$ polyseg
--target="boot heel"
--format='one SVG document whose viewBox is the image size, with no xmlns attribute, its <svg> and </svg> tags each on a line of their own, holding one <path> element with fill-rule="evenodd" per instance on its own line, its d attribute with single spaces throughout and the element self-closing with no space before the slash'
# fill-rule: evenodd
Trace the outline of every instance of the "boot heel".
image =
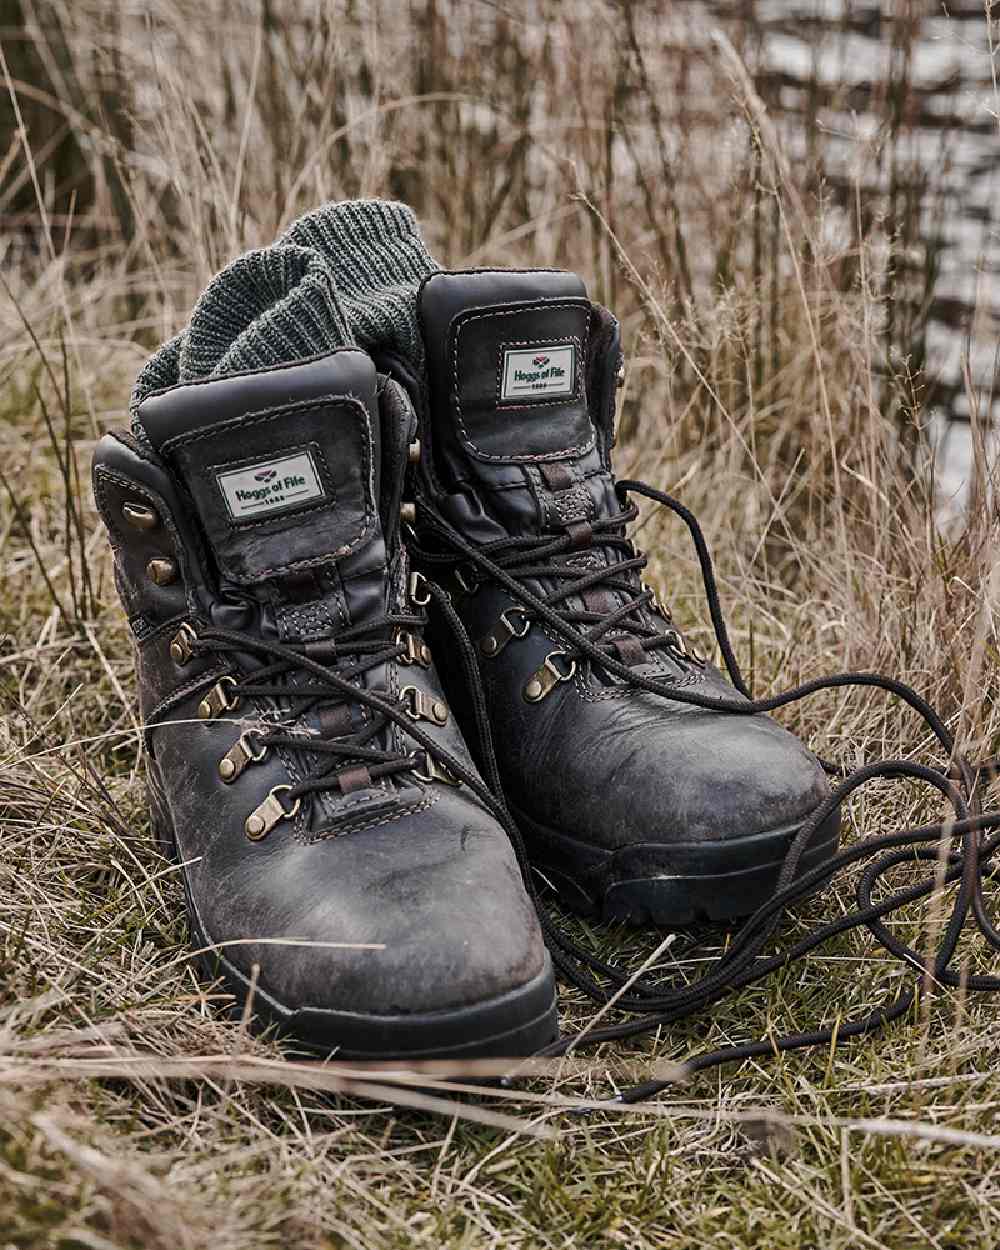
<svg viewBox="0 0 1000 1250">
<path fill-rule="evenodd" d="M 146 786 L 151 828 L 155 842 L 164 857 L 173 862 L 178 862 L 178 855 L 173 827 L 161 781 L 153 765 L 147 761 L 146 766 Z"/>
</svg>

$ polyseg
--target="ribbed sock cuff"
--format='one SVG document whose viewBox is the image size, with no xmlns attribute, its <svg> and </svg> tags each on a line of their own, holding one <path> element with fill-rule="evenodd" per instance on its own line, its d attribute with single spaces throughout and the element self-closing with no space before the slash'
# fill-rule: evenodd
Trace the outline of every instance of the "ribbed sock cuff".
<svg viewBox="0 0 1000 1250">
<path fill-rule="evenodd" d="M 423 279 L 441 268 L 428 251 L 412 210 L 402 203 L 376 200 L 360 200 L 326 204 L 294 222 L 282 237 L 282 241 L 316 249 L 332 270 L 350 323 L 359 344 L 369 350 L 391 349 L 408 358 L 419 368 L 424 356 L 416 309 L 417 292 Z"/>
<path fill-rule="evenodd" d="M 223 375 L 274 366 L 355 342 L 339 298 L 333 276 L 321 257 L 308 248 L 278 245 L 245 253 L 214 278 L 196 304 L 180 355 L 180 378 L 182 382 L 213 375 Z"/>
<path fill-rule="evenodd" d="M 214 278 L 194 307 L 189 327 L 158 350 L 138 374 L 130 407 L 134 422 L 139 403 L 155 390 L 199 378 L 273 366 L 356 343 L 370 351 L 393 350 L 421 369 L 424 355 L 416 308 L 418 288 L 425 277 L 441 269 L 426 248 L 413 212 L 401 202 L 360 200 L 326 204 L 294 222 L 274 246 L 249 252 L 233 261 Z"/>
<path fill-rule="evenodd" d="M 320 354 L 355 342 L 330 269 L 316 251 L 305 247 L 277 245 L 243 254 L 216 275 L 197 302 L 188 328 L 158 351 L 141 371 L 133 391 L 132 414 L 148 394 L 162 386 L 270 367 Z"/>
</svg>

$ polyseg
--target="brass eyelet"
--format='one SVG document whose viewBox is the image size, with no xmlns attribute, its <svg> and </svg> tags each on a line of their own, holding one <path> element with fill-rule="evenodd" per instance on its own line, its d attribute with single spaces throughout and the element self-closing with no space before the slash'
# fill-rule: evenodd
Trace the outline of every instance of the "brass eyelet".
<svg viewBox="0 0 1000 1250">
<path fill-rule="evenodd" d="M 406 714 L 413 720 L 425 719 L 441 727 L 448 721 L 448 707 L 444 701 L 433 697 L 411 685 L 402 688 L 399 693 L 400 702 L 409 705 L 405 707 Z"/>
<path fill-rule="evenodd" d="M 166 586 L 175 582 L 178 576 L 178 566 L 174 560 L 163 557 L 155 557 L 148 562 L 146 569 L 146 573 L 150 580 L 159 586 Z"/>
<path fill-rule="evenodd" d="M 414 768 L 414 777 L 428 784 L 438 782 L 455 787 L 461 786 L 461 780 L 453 775 L 445 766 L 437 762 L 430 752 L 424 750 L 423 755 L 427 772 L 422 772 L 419 768 Z M 416 761 L 421 753 L 414 753 L 412 758 Z"/>
<path fill-rule="evenodd" d="M 406 666 L 417 664 L 422 667 L 430 667 L 432 660 L 430 649 L 424 641 L 411 633 L 401 629 L 396 631 L 395 640 L 396 645 L 405 647 L 404 653 L 397 657 L 397 663 Z"/>
<path fill-rule="evenodd" d="M 649 604 L 649 608 L 669 624 L 672 620 L 672 616 L 670 610 L 660 600 L 655 589 L 645 582 L 641 580 L 640 585 L 641 591 L 650 595 L 651 599 Z"/>
<path fill-rule="evenodd" d="M 247 817 L 244 828 L 247 837 L 252 841 L 262 840 L 279 821 L 295 818 L 301 807 L 301 798 L 296 797 L 290 809 L 285 809 L 278 795 L 291 790 L 293 786 L 286 784 L 274 786 L 259 806 Z"/>
<path fill-rule="evenodd" d="M 431 596 L 427 586 L 427 579 L 418 571 L 413 571 L 410 576 L 409 583 L 409 596 L 411 603 L 419 607 L 427 606 L 430 602 Z M 423 585 L 424 589 L 418 596 L 418 589 Z"/>
<path fill-rule="evenodd" d="M 182 666 L 188 663 L 193 655 L 193 645 L 197 640 L 197 636 L 192 626 L 187 623 L 182 623 L 177 632 L 171 639 L 169 645 L 169 652 L 171 657 L 178 666 Z"/>
<path fill-rule="evenodd" d="M 700 667 L 705 667 L 707 661 L 700 651 L 688 642 L 676 627 L 671 627 L 665 633 L 667 644 L 676 654 Z"/>
<path fill-rule="evenodd" d="M 247 730 L 242 733 L 236 743 L 219 762 L 218 769 L 221 779 L 228 784 L 237 779 L 248 765 L 263 760 L 267 754 L 269 748 L 263 744 L 254 750 L 251 740 L 257 733 L 253 730 Z"/>
<path fill-rule="evenodd" d="M 491 632 L 480 640 L 479 647 L 482 654 L 491 658 L 499 654 L 512 639 L 525 637 L 531 627 L 531 616 L 525 610 L 516 606 L 512 606 L 502 612 L 497 624 Z M 521 617 L 520 628 L 512 622 L 515 616 Z"/>
<path fill-rule="evenodd" d="M 577 671 L 577 660 L 571 657 L 565 671 L 561 671 L 554 661 L 560 658 L 568 658 L 564 650 L 554 650 L 547 655 L 543 664 L 529 679 L 524 688 L 523 695 L 526 701 L 533 703 L 541 701 L 559 684 L 572 680 Z"/>
<path fill-rule="evenodd" d="M 240 697 L 238 693 L 228 694 L 227 690 L 236 691 L 237 687 L 236 679 L 229 675 L 224 675 L 218 681 L 206 694 L 198 705 L 197 714 L 199 718 L 205 720 L 215 718 L 223 712 L 234 711 L 240 703 Z"/>
<path fill-rule="evenodd" d="M 159 524 L 159 516 L 153 508 L 143 503 L 132 501 L 126 501 L 122 506 L 122 515 L 129 524 L 138 529 L 147 530 L 155 529 Z"/>
</svg>

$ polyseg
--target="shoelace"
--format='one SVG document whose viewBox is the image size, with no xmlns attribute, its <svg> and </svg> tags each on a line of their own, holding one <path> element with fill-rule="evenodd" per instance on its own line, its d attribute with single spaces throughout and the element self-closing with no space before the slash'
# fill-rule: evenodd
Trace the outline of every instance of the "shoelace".
<svg viewBox="0 0 1000 1250">
<path fill-rule="evenodd" d="M 673 622 L 669 610 L 660 604 L 653 590 L 637 579 L 648 563 L 648 556 L 636 550 L 625 529 L 638 517 L 638 508 L 630 503 L 617 514 L 589 522 L 572 522 L 565 534 L 554 537 L 513 537 L 479 547 L 479 554 L 520 582 L 531 580 L 557 583 L 554 590 L 539 599 L 566 624 L 580 627 L 590 641 L 606 655 L 617 655 L 626 664 L 642 663 L 656 649 L 669 648 L 679 660 L 702 667 L 701 657 L 689 647 Z M 420 558 L 427 564 L 454 565 L 453 557 L 420 549 Z M 608 562 L 597 566 L 573 562 L 582 550 L 606 557 Z M 507 625 L 513 635 L 527 627 L 530 614 L 525 608 L 517 625 Z M 559 654 L 569 664 L 583 655 L 578 649 L 568 646 Z M 583 608 L 573 607 L 567 602 L 571 597 L 583 599 Z M 661 619 L 655 624 L 649 620 L 651 612 Z M 463 581 L 460 568 L 457 581 Z M 615 594 L 623 601 L 617 604 Z"/>
<path fill-rule="evenodd" d="M 244 698 L 266 698 L 293 705 L 286 716 L 276 721 L 261 721 L 257 728 L 245 731 L 226 760 L 232 765 L 226 779 L 234 778 L 241 764 L 261 760 L 270 749 L 283 749 L 307 756 L 329 756 L 296 784 L 278 787 L 268 797 L 278 805 L 250 815 L 247 831 L 250 836 L 261 837 L 279 820 L 295 817 L 302 802 L 329 790 L 361 787 L 376 779 L 427 768 L 427 756 L 449 757 L 413 723 L 412 713 L 390 700 L 387 691 L 369 690 L 358 684 L 365 673 L 387 662 L 408 656 L 414 637 L 419 645 L 424 617 L 410 614 L 391 614 L 341 631 L 326 641 L 299 644 L 275 643 L 242 631 L 206 627 L 190 639 L 191 653 L 239 657 L 238 667 L 245 665 L 248 654 L 260 659 L 259 666 L 222 679 L 222 710 L 233 711 Z M 375 744 L 392 720 L 424 746 L 424 751 L 403 754 Z M 320 710 L 321 732 L 317 735 L 297 728 L 303 717 L 315 707 Z M 349 709 L 359 705 L 373 713 L 355 729 Z M 331 714 L 329 736 L 322 733 L 323 714 Z M 261 827 L 249 824 L 258 815 Z M 337 711 L 349 713 L 337 719 Z"/>
<path fill-rule="evenodd" d="M 1000 833 L 981 843 L 980 833 L 1000 827 L 1000 811 L 982 812 L 979 794 L 982 780 L 997 773 L 995 760 L 974 766 L 955 751 L 955 740 L 936 711 L 907 684 L 875 673 L 850 672 L 813 680 L 768 699 L 753 700 L 728 637 L 709 549 L 695 516 L 671 496 L 643 483 L 623 479 L 615 487 L 623 512 L 608 523 L 621 524 L 633 510 L 627 503 L 629 494 L 640 494 L 670 509 L 684 521 L 695 545 L 716 639 L 731 681 L 742 699 L 718 699 L 639 674 L 596 642 L 611 626 L 606 615 L 598 622 L 556 608 L 560 596 L 539 597 L 519 579 L 550 567 L 518 561 L 513 543 L 477 548 L 457 532 L 423 492 L 418 490 L 418 515 L 442 547 L 433 552 L 416 543 L 420 557 L 441 567 L 471 566 L 482 581 L 492 581 L 506 588 L 525 613 L 545 623 L 565 641 L 568 655 L 585 657 L 638 688 L 698 707 L 741 715 L 773 711 L 822 690 L 853 686 L 881 689 L 900 698 L 920 714 L 952 762 L 951 773 L 903 759 L 869 763 L 846 776 L 801 828 L 788 850 L 773 897 L 745 921 L 714 965 L 693 984 L 651 983 L 579 946 L 558 927 L 538 897 L 522 840 L 503 802 L 475 650 L 445 590 L 431 582 L 428 587 L 458 645 L 472 699 L 484 771 L 500 806 L 554 962 L 564 977 L 602 1007 L 610 1003 L 636 1018 L 561 1038 L 541 1053 L 560 1054 L 577 1047 L 641 1035 L 701 1013 L 724 996 L 769 976 L 841 933 L 864 925 L 888 952 L 914 968 L 914 980 L 890 1002 L 863 1017 L 812 1030 L 715 1050 L 688 1060 L 688 1071 L 703 1071 L 723 1064 L 804 1048 L 836 1045 L 879 1030 L 909 1012 L 918 992 L 935 984 L 988 993 L 1000 991 L 1000 976 L 961 973 L 950 965 L 971 909 L 978 930 L 992 950 L 1000 951 L 1000 933 L 986 913 L 982 879 L 1000 874 L 1000 866 L 990 862 L 1000 844 Z M 815 830 L 856 791 L 876 778 L 920 780 L 938 790 L 951 804 L 956 818 L 866 839 L 796 878 L 799 861 Z M 818 928 L 785 951 L 765 957 L 761 953 L 789 906 L 822 890 L 844 867 L 872 859 L 856 885 L 857 909 Z M 897 939 L 882 921 L 891 913 L 957 881 L 957 894 L 933 954 L 918 951 Z M 872 895 L 884 876 L 901 863 L 930 862 L 943 871 L 875 903 Z M 635 1102 L 655 1095 L 673 1082 L 649 1081 L 619 1095 L 616 1101 Z M 629 555 L 618 567 L 602 571 L 608 582 L 636 575 L 641 557 Z M 572 534 L 548 544 L 546 555 L 557 556 L 571 549 Z M 827 770 L 843 777 L 843 770 L 827 763 Z M 641 589 L 628 606 L 638 605 Z M 591 625 L 588 635 L 576 625 Z"/>
</svg>

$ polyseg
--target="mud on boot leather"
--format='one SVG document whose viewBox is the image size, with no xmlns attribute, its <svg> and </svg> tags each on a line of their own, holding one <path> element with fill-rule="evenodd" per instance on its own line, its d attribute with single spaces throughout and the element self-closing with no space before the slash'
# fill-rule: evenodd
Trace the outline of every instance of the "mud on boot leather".
<svg viewBox="0 0 1000 1250">
<path fill-rule="evenodd" d="M 799 740 L 768 717 L 712 710 L 711 702 L 747 703 L 721 672 L 695 652 L 640 577 L 646 561 L 625 532 L 638 511 L 615 483 L 611 464 L 616 389 L 623 363 L 617 321 L 588 299 L 582 280 L 567 271 L 436 272 L 422 283 L 418 306 L 426 359 L 426 379 L 395 359 L 380 362 L 407 386 L 421 412 L 422 453 L 412 486 L 418 502 L 412 545 L 419 567 L 445 585 L 476 649 L 504 790 L 537 872 L 574 908 L 609 918 L 668 925 L 745 916 L 770 899 L 791 840 L 830 791 L 819 762 Z M 836 852 L 839 824 L 836 812 L 817 829 L 799 863 L 804 873 Z M 467 726 L 472 718 L 466 691 L 456 682 L 447 693 Z M 703 708 L 669 698 L 670 690 L 710 705 Z"/>
<path fill-rule="evenodd" d="M 363 351 L 345 349 L 292 365 L 178 385 L 152 395 L 137 408 L 138 434 L 105 435 L 94 458 L 94 492 L 114 548 L 116 580 L 134 638 L 154 822 L 163 850 L 181 864 L 194 946 L 213 948 L 202 962 L 209 977 L 221 977 L 240 1010 L 252 988 L 254 1018 L 288 1033 L 306 1053 L 372 1057 L 519 1054 L 534 1051 L 555 1035 L 555 991 L 550 961 L 508 837 L 476 791 L 485 792 L 441 688 L 424 637 L 423 596 L 399 540 L 399 494 L 415 417 L 399 386 L 380 378 Z"/>
</svg>

